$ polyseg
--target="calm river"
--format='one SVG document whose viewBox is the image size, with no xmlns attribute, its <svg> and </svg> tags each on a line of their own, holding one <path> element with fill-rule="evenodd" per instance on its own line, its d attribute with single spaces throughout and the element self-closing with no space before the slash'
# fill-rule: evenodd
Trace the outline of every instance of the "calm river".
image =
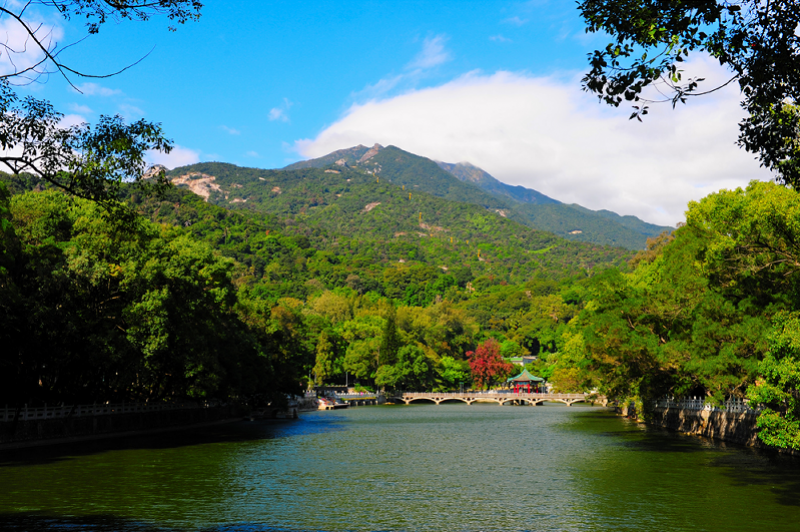
<svg viewBox="0 0 800 532">
<path fill-rule="evenodd" d="M 0 530 L 187 531 L 524 531 L 800 531 L 800 461 L 639 426 L 599 409 L 572 407 L 516 407 L 448 405 L 358 407 L 347 411 L 305 413 L 296 421 L 236 423 L 193 432 L 0 454 Z"/>
</svg>

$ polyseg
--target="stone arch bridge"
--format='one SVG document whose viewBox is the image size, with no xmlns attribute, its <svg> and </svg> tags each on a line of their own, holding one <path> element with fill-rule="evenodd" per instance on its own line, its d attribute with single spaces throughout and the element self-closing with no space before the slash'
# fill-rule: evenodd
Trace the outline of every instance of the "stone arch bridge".
<svg viewBox="0 0 800 532">
<path fill-rule="evenodd" d="M 546 402 L 559 402 L 570 406 L 577 403 L 599 404 L 606 407 L 608 403 L 606 397 L 593 394 L 566 394 L 544 393 L 510 393 L 468 392 L 441 393 L 429 392 L 402 392 L 386 399 L 395 402 L 402 402 L 407 405 L 413 402 L 432 402 L 438 405 L 444 402 L 461 402 L 471 405 L 477 402 L 492 402 L 502 405 L 525 405 L 536 406 Z"/>
</svg>

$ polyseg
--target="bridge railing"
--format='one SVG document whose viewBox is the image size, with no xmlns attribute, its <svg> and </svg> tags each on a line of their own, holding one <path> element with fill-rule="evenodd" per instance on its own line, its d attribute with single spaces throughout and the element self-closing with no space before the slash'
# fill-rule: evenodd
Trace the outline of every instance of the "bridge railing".
<svg viewBox="0 0 800 532">
<path fill-rule="evenodd" d="M 702 397 L 682 398 L 676 399 L 673 397 L 665 397 L 655 401 L 653 405 L 657 408 L 672 408 L 685 410 L 704 411 L 714 411 L 738 413 L 758 413 L 764 408 L 759 405 L 750 405 L 746 399 L 736 398 L 730 398 L 726 401 L 718 405 L 708 402 Z"/>
<path fill-rule="evenodd" d="M 205 404 L 185 403 L 151 404 L 145 403 L 105 403 L 107 404 L 46 406 L 34 408 L 29 408 L 25 405 L 19 409 L 19 421 L 55 419 L 73 417 L 124 414 L 131 413 L 187 409 L 204 408 L 211 406 Z M 11 422 L 17 415 L 17 408 L 6 405 L 0 412 L 0 422 Z"/>
<path fill-rule="evenodd" d="M 411 398 L 423 398 L 427 397 L 446 398 L 486 397 L 507 399 L 505 398 L 531 398 L 535 399 L 548 398 L 563 400 L 585 399 L 592 396 L 589 394 L 579 394 L 535 393 L 503 393 L 478 391 L 477 392 L 398 392 L 395 396 Z"/>
<path fill-rule="evenodd" d="M 335 397 L 342 399 L 376 399 L 377 395 L 374 393 L 351 393 L 345 394 L 335 393 Z"/>
</svg>

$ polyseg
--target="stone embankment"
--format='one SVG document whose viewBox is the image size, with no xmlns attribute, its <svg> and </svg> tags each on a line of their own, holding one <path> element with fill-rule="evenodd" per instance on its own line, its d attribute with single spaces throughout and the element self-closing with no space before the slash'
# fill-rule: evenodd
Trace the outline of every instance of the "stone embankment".
<svg viewBox="0 0 800 532">
<path fill-rule="evenodd" d="M 236 406 L 203 407 L 195 405 L 128 405 L 88 405 L 15 410 L 8 408 L 0 410 L 0 449 L 28 447 L 58 443 L 74 442 L 113 437 L 140 435 L 178 429 L 211 425 L 242 419 L 242 414 Z"/>
<path fill-rule="evenodd" d="M 633 405 L 621 406 L 618 410 L 623 415 L 656 426 L 680 432 L 748 446 L 767 447 L 758 439 L 756 422 L 759 411 L 750 407 L 742 400 L 732 400 L 722 405 L 717 406 L 705 403 L 702 399 L 692 399 L 677 401 L 670 399 L 657 400 L 652 411 L 648 415 L 646 420 L 641 420 Z"/>
</svg>

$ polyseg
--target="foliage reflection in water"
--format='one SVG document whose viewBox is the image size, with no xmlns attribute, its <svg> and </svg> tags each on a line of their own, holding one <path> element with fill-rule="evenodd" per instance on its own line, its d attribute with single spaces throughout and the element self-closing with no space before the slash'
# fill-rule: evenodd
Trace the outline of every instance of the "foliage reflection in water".
<svg viewBox="0 0 800 532">
<path fill-rule="evenodd" d="M 800 465 L 796 460 L 644 428 L 601 410 L 584 407 L 419 406 L 365 407 L 344 411 L 303 414 L 299 421 L 240 423 L 193 432 L 73 447 L 0 454 L 0 528 L 14 530 L 49 529 L 223 531 L 287 530 L 342 531 L 390 530 L 403 531 L 551 530 L 556 531 L 671 530 L 796 530 L 800 517 Z"/>
</svg>

